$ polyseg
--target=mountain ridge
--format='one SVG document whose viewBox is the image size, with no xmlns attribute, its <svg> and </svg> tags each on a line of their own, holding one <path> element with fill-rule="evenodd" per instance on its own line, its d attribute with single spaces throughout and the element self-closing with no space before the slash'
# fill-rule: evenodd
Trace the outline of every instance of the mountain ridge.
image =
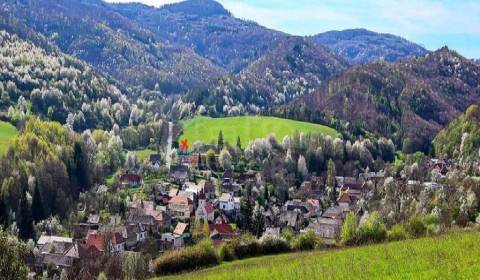
<svg viewBox="0 0 480 280">
<path fill-rule="evenodd" d="M 350 29 L 339 31 L 330 31 L 312 36 L 317 42 L 325 45 L 337 54 L 345 58 L 352 64 L 362 64 L 372 62 L 376 60 L 382 59 L 389 62 L 394 62 L 398 60 L 415 56 L 422 56 L 428 53 L 424 48 L 401 37 L 395 35 L 383 33 L 379 33 L 361 28 L 359 29 Z"/>
<path fill-rule="evenodd" d="M 404 60 L 394 63 L 377 62 L 365 65 L 359 65 L 347 70 L 331 80 L 316 91 L 294 100 L 287 108 L 287 115 L 292 118 L 331 123 L 335 123 L 341 120 L 350 123 L 350 130 L 365 129 L 376 134 L 394 138 L 408 152 L 419 150 L 428 151 L 431 147 L 431 142 L 440 129 L 448 124 L 451 120 L 459 115 L 469 106 L 480 102 L 480 68 L 469 60 L 445 47 L 423 57 Z"/>
</svg>

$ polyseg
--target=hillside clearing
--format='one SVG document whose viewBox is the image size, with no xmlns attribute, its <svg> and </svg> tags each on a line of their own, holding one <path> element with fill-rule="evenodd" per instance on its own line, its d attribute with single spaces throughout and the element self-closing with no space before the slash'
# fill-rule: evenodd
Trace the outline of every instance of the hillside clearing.
<svg viewBox="0 0 480 280">
<path fill-rule="evenodd" d="M 158 153 L 156 151 L 149 149 L 144 149 L 142 150 L 136 150 L 134 151 L 138 159 L 138 160 L 143 161 L 148 160 L 150 159 L 150 155 Z"/>
<path fill-rule="evenodd" d="M 317 251 L 262 257 L 227 263 L 213 268 L 186 274 L 161 278 L 173 280 L 182 279 L 256 279 L 323 279 L 476 279 L 480 270 L 480 264 L 478 260 L 480 256 L 480 232 L 454 232 L 442 236 L 397 242 L 331 251 Z"/>
<path fill-rule="evenodd" d="M 7 122 L 1 121 L 0 122 L 0 155 L 4 155 L 17 133 L 17 131 L 15 127 L 11 124 Z"/>
<path fill-rule="evenodd" d="M 321 133 L 329 135 L 335 138 L 338 137 L 338 133 L 335 129 L 322 125 L 292 120 L 273 117 L 257 116 L 243 116 L 239 117 L 217 118 L 200 117 L 182 122 L 184 131 L 180 138 L 183 139 L 188 139 L 191 144 L 196 141 L 200 141 L 204 143 L 216 143 L 221 129 L 225 141 L 235 146 L 238 135 L 243 146 L 247 145 L 250 141 L 268 136 L 271 132 L 275 135 L 277 139 L 281 140 L 287 135 L 293 135 L 296 131 L 306 133 Z"/>
</svg>

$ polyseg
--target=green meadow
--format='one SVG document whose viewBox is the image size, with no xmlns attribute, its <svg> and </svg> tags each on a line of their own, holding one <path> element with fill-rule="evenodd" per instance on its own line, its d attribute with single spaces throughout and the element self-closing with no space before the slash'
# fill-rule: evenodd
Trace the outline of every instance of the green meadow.
<svg viewBox="0 0 480 280">
<path fill-rule="evenodd" d="M 419 279 L 479 279 L 480 271 L 480 233 L 476 231 L 472 232 L 454 232 L 441 236 L 344 249 L 338 249 L 327 251 L 313 251 L 255 258 L 228 263 L 224 263 L 219 266 L 186 274 L 159 278 L 172 280 L 189 279 L 193 280 L 208 279 L 214 280 L 227 279 L 231 280 L 240 279 L 264 280 L 289 279 Z"/>
<path fill-rule="evenodd" d="M 216 118 L 203 117 L 199 117 L 182 122 L 184 131 L 179 139 L 188 139 L 191 144 L 196 141 L 200 141 L 206 143 L 217 142 L 219 131 L 222 131 L 225 142 L 235 145 L 239 135 L 243 147 L 251 141 L 259 138 L 263 138 L 272 133 L 281 141 L 287 135 L 293 135 L 296 131 L 306 133 L 321 133 L 329 135 L 333 137 L 338 137 L 338 133 L 335 129 L 325 126 L 311 123 L 273 117 L 257 116 L 242 116 L 238 117 Z"/>
<path fill-rule="evenodd" d="M 1 121 L 0 122 L 0 155 L 3 155 L 7 150 L 17 133 L 17 131 L 15 127 L 11 124 L 7 122 Z"/>
<path fill-rule="evenodd" d="M 133 151 L 135 152 L 138 159 L 138 160 L 143 161 L 148 160 L 150 159 L 150 155 L 158 153 L 156 151 L 149 149 L 144 149 L 142 150 L 137 150 Z"/>
</svg>

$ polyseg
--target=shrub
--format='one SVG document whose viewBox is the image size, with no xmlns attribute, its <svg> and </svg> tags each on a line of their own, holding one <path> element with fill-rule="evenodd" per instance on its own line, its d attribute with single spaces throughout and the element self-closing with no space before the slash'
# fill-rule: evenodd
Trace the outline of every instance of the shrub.
<svg viewBox="0 0 480 280">
<path fill-rule="evenodd" d="M 237 257 L 236 258 L 234 247 L 232 243 L 231 242 L 227 242 L 222 244 L 219 249 L 219 259 L 222 261 L 231 261 L 236 259 Z"/>
<path fill-rule="evenodd" d="M 385 225 L 382 220 L 379 213 L 376 211 L 371 213 L 367 219 L 358 229 L 356 235 L 357 243 L 363 244 L 364 243 L 371 243 L 380 242 L 386 239 L 387 233 Z"/>
<path fill-rule="evenodd" d="M 279 237 L 273 236 L 265 236 L 260 239 L 261 249 L 262 253 L 266 255 L 271 254 L 276 254 L 290 251 L 290 246 L 288 242 L 284 239 Z"/>
<path fill-rule="evenodd" d="M 234 246 L 234 253 L 239 259 L 243 259 L 249 257 L 257 256 L 261 254 L 261 247 L 257 239 L 246 239 L 248 240 L 243 239 L 245 240 L 240 240 L 232 243 Z"/>
<path fill-rule="evenodd" d="M 315 248 L 319 243 L 319 239 L 318 238 L 313 231 L 306 231 L 308 232 L 304 233 L 298 235 L 293 239 L 292 246 L 294 250 L 311 250 Z"/>
<path fill-rule="evenodd" d="M 287 228 L 283 230 L 282 229 L 281 236 L 282 238 L 286 240 L 286 241 L 290 243 L 292 240 L 294 236 L 293 233 L 292 229 L 288 228 Z"/>
<path fill-rule="evenodd" d="M 404 226 L 402 225 L 394 225 L 387 233 L 387 239 L 390 241 L 396 241 L 403 240 L 407 238 L 407 232 Z"/>
<path fill-rule="evenodd" d="M 356 241 L 357 225 L 357 220 L 356 216 L 352 213 L 348 213 L 346 216 L 341 232 L 341 240 L 343 244 L 348 245 L 354 245 Z"/>
<path fill-rule="evenodd" d="M 414 238 L 422 237 L 426 234 L 427 228 L 422 218 L 417 216 L 413 216 L 406 222 L 405 227 L 409 237 Z"/>
<path fill-rule="evenodd" d="M 175 273 L 187 270 L 192 270 L 217 264 L 220 262 L 213 247 L 210 240 L 204 240 L 197 245 L 176 251 L 168 252 L 156 259 L 154 265 L 154 270 L 157 275 Z"/>
</svg>

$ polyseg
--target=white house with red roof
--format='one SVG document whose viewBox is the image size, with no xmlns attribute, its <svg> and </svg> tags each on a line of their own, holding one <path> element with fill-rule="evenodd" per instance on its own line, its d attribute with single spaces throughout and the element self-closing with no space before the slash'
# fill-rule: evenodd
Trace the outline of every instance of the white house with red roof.
<svg viewBox="0 0 480 280">
<path fill-rule="evenodd" d="M 200 193 L 198 200 L 198 206 L 195 214 L 195 218 L 197 222 L 205 221 L 212 222 L 214 221 L 214 207 L 212 203 L 208 202 L 204 194 Z"/>
<path fill-rule="evenodd" d="M 88 233 L 86 240 L 86 247 L 90 249 L 90 247 L 95 249 L 99 252 L 104 252 L 106 247 L 108 247 L 108 251 L 112 253 L 120 253 L 125 251 L 126 240 L 121 233 L 117 232 L 107 233 L 94 230 Z"/>
</svg>

